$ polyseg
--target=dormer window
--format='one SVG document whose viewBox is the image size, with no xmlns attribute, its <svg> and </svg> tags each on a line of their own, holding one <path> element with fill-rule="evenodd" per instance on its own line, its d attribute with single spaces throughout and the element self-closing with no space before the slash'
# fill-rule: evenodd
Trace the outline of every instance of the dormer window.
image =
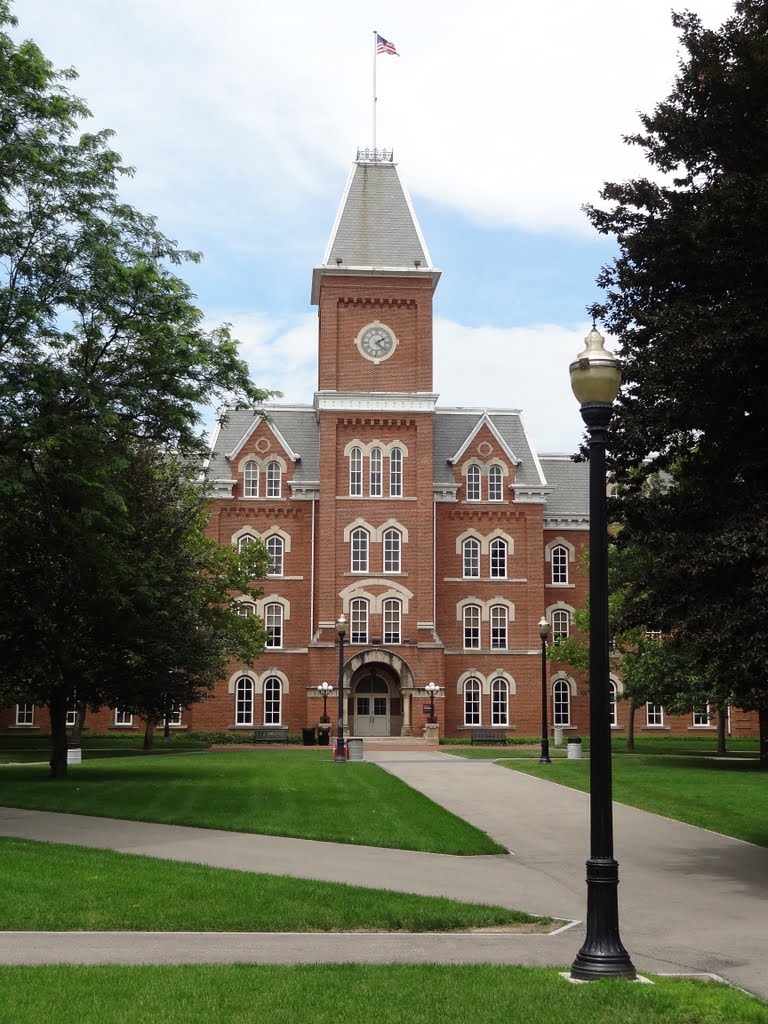
<svg viewBox="0 0 768 1024">
<path fill-rule="evenodd" d="M 245 464 L 243 490 L 244 497 L 251 498 L 258 497 L 259 489 L 259 469 L 258 465 L 255 461 L 251 460 Z"/>
<path fill-rule="evenodd" d="M 279 498 L 281 495 L 281 468 L 278 462 L 273 460 L 268 463 L 266 473 L 266 496 L 269 498 Z"/>
</svg>

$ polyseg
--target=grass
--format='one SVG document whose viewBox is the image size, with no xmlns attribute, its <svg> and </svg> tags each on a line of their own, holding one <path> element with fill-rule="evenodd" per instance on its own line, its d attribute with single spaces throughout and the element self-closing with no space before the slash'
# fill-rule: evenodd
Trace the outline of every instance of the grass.
<svg viewBox="0 0 768 1024">
<path fill-rule="evenodd" d="M 0 764 L 48 762 L 50 757 L 51 739 L 49 735 L 31 734 L 0 734 Z M 143 756 L 143 734 L 134 733 L 116 734 L 84 735 L 80 746 L 83 759 L 105 758 L 119 756 Z M 185 734 L 173 733 L 169 744 L 165 744 L 162 736 L 156 736 L 153 754 L 164 754 L 207 749 L 210 744 Z"/>
<path fill-rule="evenodd" d="M 635 737 L 635 754 L 627 754 L 625 737 L 612 737 L 612 750 L 615 755 L 624 755 L 631 757 L 641 754 L 708 756 L 716 756 L 716 738 L 710 735 L 680 736 L 661 736 L 653 735 Z M 540 753 L 540 740 L 530 737 L 523 742 L 516 736 L 514 744 L 487 746 L 467 746 L 451 745 L 441 746 L 441 752 L 472 759 L 527 758 L 538 760 Z M 757 757 L 759 750 L 758 739 L 738 737 L 728 739 L 726 757 Z M 567 758 L 567 742 L 556 748 L 550 738 L 549 751 L 552 759 Z M 589 751 L 589 737 L 583 737 L 582 748 L 584 752 Z"/>
<path fill-rule="evenodd" d="M 763 846 L 768 846 L 768 775 L 760 770 L 756 761 L 719 761 L 707 758 L 635 755 L 613 758 L 613 796 L 617 801 Z M 581 790 L 589 791 L 589 759 L 554 762 L 550 765 L 521 761 L 501 761 L 503 766 Z"/>
<path fill-rule="evenodd" d="M 0 930 L 27 931 L 268 931 L 299 932 L 371 930 L 422 932 L 505 926 L 520 930 L 546 931 L 553 921 L 498 907 L 462 903 L 454 900 L 280 876 L 266 875 L 66 845 L 0 838 Z"/>
<path fill-rule="evenodd" d="M 37 1024 L 55 1020 L 57 1024 L 124 1024 L 125 1019 L 163 1024 L 185 1024 L 199 1020 L 211 1024 L 339 1024 L 436 1024 L 497 1024 L 501 1021 L 548 1024 L 558 1020 L 570 1024 L 745 1024 L 768 1024 L 768 1006 L 728 986 L 683 979 L 655 979 L 653 986 L 610 981 L 577 986 L 564 982 L 553 969 L 489 966 L 386 965 L 335 965 L 269 966 L 235 965 L 231 966 L 134 967 L 0 967 L 0 1024 Z"/>
<path fill-rule="evenodd" d="M 364 845 L 460 855 L 491 854 L 506 851 L 490 837 L 444 809 L 374 765 L 360 762 L 335 765 L 329 750 L 307 750 L 178 755 L 174 757 L 117 758 L 71 766 L 66 780 L 50 780 L 46 767 L 38 765 L 11 765 L 0 768 L 0 805 Z"/>
</svg>

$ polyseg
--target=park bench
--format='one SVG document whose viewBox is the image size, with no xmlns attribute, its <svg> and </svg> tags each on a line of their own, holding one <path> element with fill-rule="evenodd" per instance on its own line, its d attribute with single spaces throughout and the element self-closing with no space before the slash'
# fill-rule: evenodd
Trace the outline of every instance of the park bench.
<svg viewBox="0 0 768 1024">
<path fill-rule="evenodd" d="M 470 738 L 471 745 L 480 744 L 497 744 L 506 745 L 507 739 L 506 735 L 503 730 L 499 729 L 485 728 L 480 728 L 472 730 Z"/>
<path fill-rule="evenodd" d="M 288 743 L 288 728 L 281 726 L 260 726 L 253 729 L 253 743 Z"/>
</svg>

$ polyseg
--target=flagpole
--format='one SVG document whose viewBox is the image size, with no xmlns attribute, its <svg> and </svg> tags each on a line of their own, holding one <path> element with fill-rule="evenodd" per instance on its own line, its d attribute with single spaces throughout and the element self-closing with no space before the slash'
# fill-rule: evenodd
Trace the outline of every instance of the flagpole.
<svg viewBox="0 0 768 1024">
<path fill-rule="evenodd" d="M 373 30 L 373 93 L 372 116 L 372 146 L 375 153 L 376 147 L 376 105 L 377 103 L 376 88 L 377 39 L 378 35 L 377 30 Z"/>
</svg>

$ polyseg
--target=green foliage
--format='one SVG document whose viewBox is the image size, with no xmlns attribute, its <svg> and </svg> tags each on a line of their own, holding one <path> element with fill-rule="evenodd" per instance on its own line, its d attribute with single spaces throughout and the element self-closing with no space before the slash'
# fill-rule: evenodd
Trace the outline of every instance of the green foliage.
<svg viewBox="0 0 768 1024">
<path fill-rule="evenodd" d="M 603 206 L 586 210 L 597 231 L 617 237 L 620 254 L 597 279 L 607 296 L 597 312 L 620 341 L 624 380 L 610 441 L 620 493 L 615 509 L 622 523 L 619 546 L 632 552 L 641 565 L 626 609 L 629 626 L 649 625 L 675 638 L 669 658 L 683 654 L 682 690 L 693 677 L 703 682 L 700 690 L 765 713 L 768 702 L 764 671 L 768 642 L 763 612 L 768 591 L 768 479 L 764 471 L 768 442 L 768 260 L 763 225 L 768 215 L 768 7 L 757 0 L 738 0 L 732 17 L 716 30 L 706 29 L 695 13 L 672 15 L 682 41 L 679 71 L 669 96 L 641 119 L 642 131 L 626 140 L 643 150 L 654 176 L 603 186 Z"/>
<path fill-rule="evenodd" d="M 136 693 L 139 666 L 147 679 L 151 654 L 168 655 L 156 668 L 187 700 L 210 680 L 210 669 L 202 669 L 204 643 L 248 654 L 257 648 L 256 624 L 236 624 L 207 612 L 208 629 L 194 633 L 192 620 L 207 599 L 199 593 L 177 635 L 192 647 L 188 656 L 172 651 L 171 632 L 158 611 L 165 597 L 176 614 L 183 614 L 182 588 L 171 579 L 173 555 L 198 562 L 197 590 L 216 591 L 210 580 L 239 579 L 237 569 L 202 543 L 198 519 L 185 530 L 182 522 L 190 488 L 173 460 L 198 458 L 206 448 L 199 427 L 202 406 L 214 400 L 255 403 L 267 395 L 253 386 L 227 326 L 207 331 L 190 290 L 174 269 L 200 255 L 179 249 L 157 229 L 155 220 L 121 201 L 120 181 L 131 172 L 109 146 L 111 132 L 81 132 L 88 108 L 65 88 L 75 72 L 55 70 L 33 42 L 15 43 L 4 28 L 16 25 L 6 2 L 0 0 L 0 586 L 4 599 L 0 622 L 1 700 L 29 699 L 50 706 L 54 740 L 53 771 L 66 772 L 64 716 L 76 690 L 78 701 L 95 708 L 105 701 L 152 703 Z M 155 566 L 148 545 L 159 536 L 160 518 L 180 520 L 166 558 L 158 552 Z M 161 492 L 157 523 L 140 499 L 141 480 Z M 191 596 L 193 590 L 191 569 L 182 575 Z"/>
</svg>

